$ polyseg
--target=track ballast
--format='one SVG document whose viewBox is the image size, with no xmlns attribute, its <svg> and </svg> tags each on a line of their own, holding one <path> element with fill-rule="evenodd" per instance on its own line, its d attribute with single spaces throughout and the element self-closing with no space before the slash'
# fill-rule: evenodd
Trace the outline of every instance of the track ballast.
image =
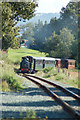
<svg viewBox="0 0 80 120">
<path fill-rule="evenodd" d="M 79 119 L 80 117 L 80 113 L 74 109 L 67 103 L 65 102 L 56 94 L 47 87 L 45 87 L 47 86 L 39 82 L 41 81 L 46 83 L 59 89 L 68 95 L 76 99 L 78 103 L 79 102 L 80 104 L 80 97 L 76 94 L 69 90 L 61 86 L 49 81 L 39 77 L 31 75 L 28 75 L 24 74 L 23 76 L 25 77 L 36 84 L 37 85 L 42 89 L 53 99 L 59 104 L 63 107 L 62 108 L 72 116 L 75 116 L 73 117 Z"/>
</svg>

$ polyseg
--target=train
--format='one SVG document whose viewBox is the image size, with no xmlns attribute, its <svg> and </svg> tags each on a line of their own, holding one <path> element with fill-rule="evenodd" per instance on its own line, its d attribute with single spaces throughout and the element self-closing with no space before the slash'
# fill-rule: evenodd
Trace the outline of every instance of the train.
<svg viewBox="0 0 80 120">
<path fill-rule="evenodd" d="M 21 73 L 34 73 L 39 70 L 42 70 L 43 68 L 50 67 L 65 68 L 70 69 L 74 69 L 75 67 L 75 60 L 71 59 L 63 59 L 48 57 L 38 57 L 28 56 L 24 56 L 26 57 L 22 57 L 22 61 L 20 63 L 20 69 L 19 69 Z"/>
</svg>

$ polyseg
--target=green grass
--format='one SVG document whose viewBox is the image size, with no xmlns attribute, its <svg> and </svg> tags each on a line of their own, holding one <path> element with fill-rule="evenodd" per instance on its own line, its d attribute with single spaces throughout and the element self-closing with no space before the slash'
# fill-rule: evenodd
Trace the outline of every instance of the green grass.
<svg viewBox="0 0 80 120">
<path fill-rule="evenodd" d="M 78 88 L 80 88 L 80 75 L 78 78 Z"/>
<path fill-rule="evenodd" d="M 16 73 L 15 75 L 13 65 L 7 64 L 5 61 L 2 65 L 1 67 L 0 65 L 0 75 L 1 73 L 0 77 L 2 80 L 2 91 L 8 91 L 13 90 L 17 91 L 22 89 L 21 82 L 22 84 L 22 80 L 20 78 L 19 79 L 17 75 L 16 77 Z"/>
<path fill-rule="evenodd" d="M 76 78 L 74 73 L 73 75 L 69 73 L 73 71 L 71 69 L 71 71 L 67 69 L 63 69 L 59 68 L 61 69 L 55 68 L 50 67 L 52 68 L 50 68 L 49 66 L 48 68 L 45 68 L 41 71 L 37 72 L 39 73 L 34 74 L 38 76 L 40 75 L 40 77 L 42 77 L 47 78 L 52 80 L 61 82 L 62 83 L 66 84 L 70 86 L 72 86 L 76 88 L 80 88 L 80 78 L 79 81 L 77 76 Z M 76 71 L 75 69 L 74 71 Z"/>
<path fill-rule="evenodd" d="M 0 55 L 1 55 L 0 60 L 1 64 L 0 62 L 0 80 L 1 78 L 0 85 L 0 90 L 5 91 L 14 91 L 15 90 L 16 91 L 21 90 L 24 88 L 20 85 L 22 84 L 22 79 L 17 76 L 14 71 L 14 64 L 12 64 L 12 62 L 8 59 L 7 54 L 6 52 L 2 51 L 0 51 L 1 54 Z"/>
<path fill-rule="evenodd" d="M 8 49 L 8 57 L 10 60 L 11 61 L 13 62 L 11 63 L 18 64 L 19 64 L 21 60 L 22 57 L 25 56 L 29 56 L 40 57 L 44 57 L 45 55 L 45 53 L 34 50 L 25 48 L 20 48 L 18 49 Z"/>
</svg>

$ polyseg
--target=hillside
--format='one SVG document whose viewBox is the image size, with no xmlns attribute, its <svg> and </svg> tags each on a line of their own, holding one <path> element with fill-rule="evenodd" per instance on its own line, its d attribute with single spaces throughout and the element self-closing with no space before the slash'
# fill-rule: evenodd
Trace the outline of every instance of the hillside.
<svg viewBox="0 0 80 120">
<path fill-rule="evenodd" d="M 21 48 L 17 49 L 8 49 L 8 59 L 14 64 L 20 64 L 21 58 L 25 56 L 29 56 L 40 57 L 40 56 L 44 57 L 45 55 L 45 53 L 44 52 L 40 52 L 36 50 L 29 49 L 25 48 Z"/>
<path fill-rule="evenodd" d="M 55 18 L 53 17 L 59 18 L 60 14 L 58 13 L 37 13 L 32 19 L 28 20 L 27 19 L 24 23 L 23 20 L 18 22 L 17 26 L 28 23 L 29 22 L 37 23 L 39 19 L 42 21 L 43 21 L 43 24 L 46 20 L 48 24 L 49 23 L 51 18 Z"/>
</svg>

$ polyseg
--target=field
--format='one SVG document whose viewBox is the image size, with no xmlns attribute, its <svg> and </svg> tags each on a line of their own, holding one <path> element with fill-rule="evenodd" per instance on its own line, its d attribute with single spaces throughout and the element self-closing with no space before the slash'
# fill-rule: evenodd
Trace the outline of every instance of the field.
<svg viewBox="0 0 80 120">
<path fill-rule="evenodd" d="M 22 57 L 27 56 L 31 56 L 38 57 L 42 56 L 43 58 L 45 55 L 45 53 L 37 51 L 38 50 L 34 50 L 25 48 L 21 48 L 17 49 L 9 49 L 8 52 L 8 59 L 9 57 L 10 61 L 13 61 L 11 62 L 15 64 L 20 63 Z"/>
</svg>

